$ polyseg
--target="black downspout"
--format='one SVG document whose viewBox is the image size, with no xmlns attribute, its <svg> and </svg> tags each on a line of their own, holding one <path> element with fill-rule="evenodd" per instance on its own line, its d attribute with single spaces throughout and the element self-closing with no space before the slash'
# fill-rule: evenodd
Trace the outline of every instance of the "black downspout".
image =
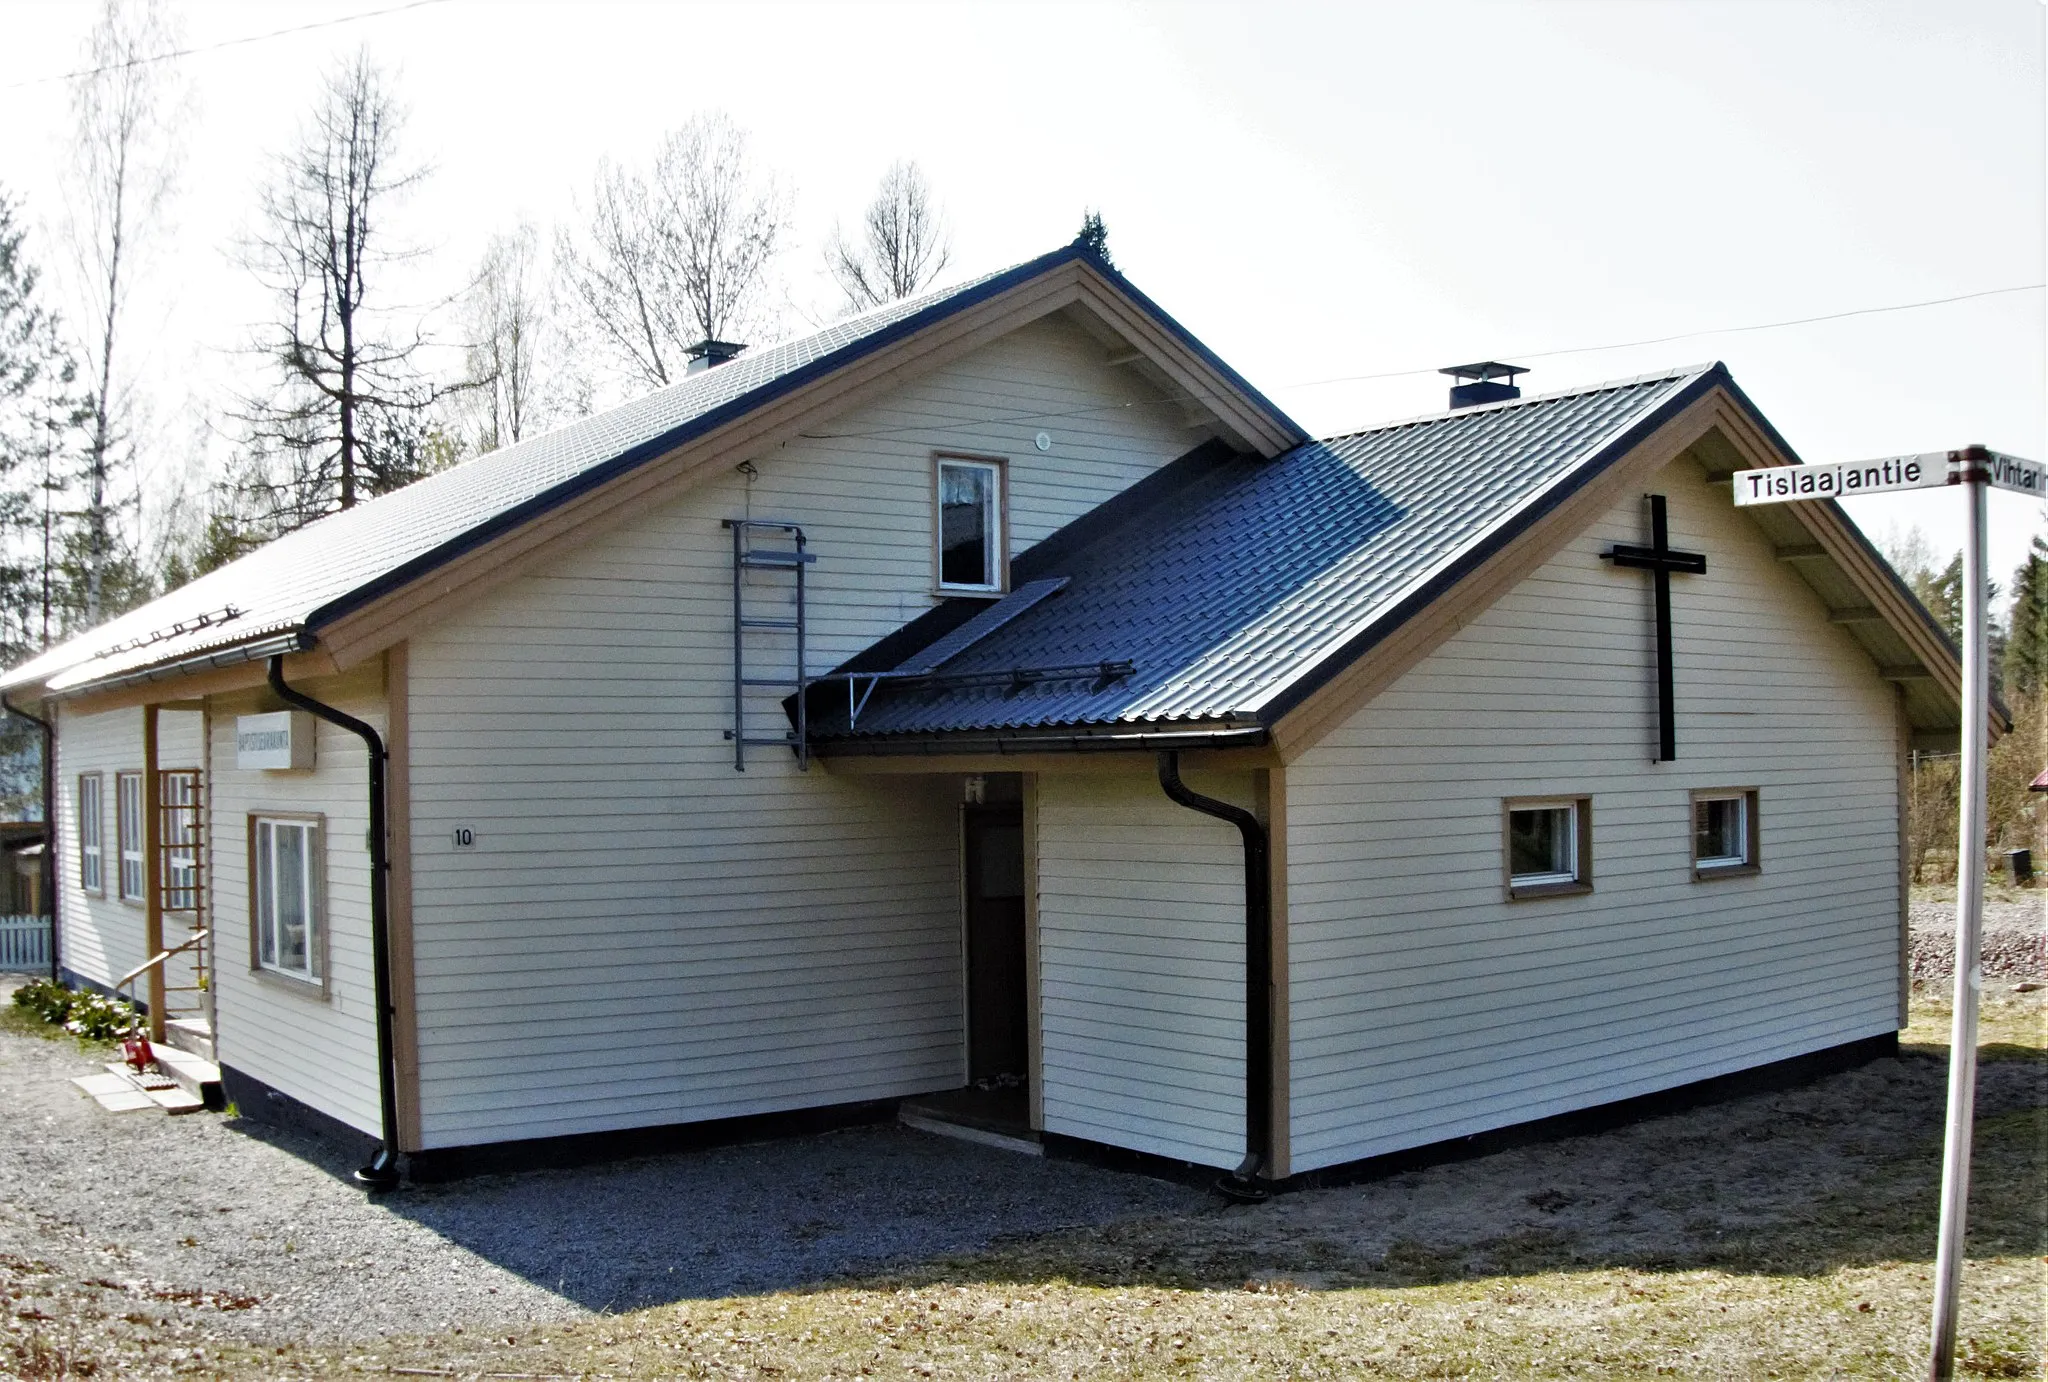
<svg viewBox="0 0 2048 1382">
<path fill-rule="evenodd" d="M 391 993 L 388 924 L 389 857 L 386 822 L 386 749 L 380 736 L 372 726 L 287 686 L 283 678 L 283 655 L 273 655 L 268 661 L 268 685 L 282 700 L 360 737 L 368 748 L 369 848 L 371 859 L 371 923 L 382 1144 L 369 1163 L 353 1173 L 356 1181 L 371 1190 L 389 1190 L 399 1183 L 395 1078 L 392 1057 L 393 1007 Z"/>
<path fill-rule="evenodd" d="M 51 723 L 14 705 L 4 694 L 0 694 L 0 708 L 38 726 L 42 733 L 41 772 L 42 809 L 44 830 L 43 853 L 39 869 L 42 897 L 50 919 L 50 977 L 54 981 L 60 977 L 59 937 L 57 923 L 57 892 L 55 802 L 55 729 Z"/>
<path fill-rule="evenodd" d="M 1178 750 L 1158 753 L 1158 777 L 1163 790 L 1175 803 L 1234 824 L 1242 834 L 1244 851 L 1246 960 L 1245 975 L 1246 1047 L 1245 1117 L 1247 1153 L 1240 1167 L 1217 1183 L 1217 1189 L 1229 1199 L 1253 1204 L 1268 1199 L 1267 1174 L 1272 1165 L 1272 1003 L 1270 858 L 1268 832 L 1253 813 L 1235 805 L 1194 792 L 1180 779 Z"/>
</svg>

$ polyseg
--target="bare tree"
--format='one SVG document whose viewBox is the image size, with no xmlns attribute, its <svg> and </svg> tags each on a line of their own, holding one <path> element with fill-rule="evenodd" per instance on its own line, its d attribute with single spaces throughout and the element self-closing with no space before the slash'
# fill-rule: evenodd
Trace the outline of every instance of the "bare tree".
<svg viewBox="0 0 2048 1382">
<path fill-rule="evenodd" d="M 73 87 L 74 139 L 68 174 L 70 237 L 78 265 L 90 339 L 85 344 L 85 374 L 92 417 L 82 485 L 82 532 L 77 555 L 85 623 L 97 623 L 106 608 L 111 569 L 120 562 L 119 512 L 134 500 L 118 480 L 130 439 L 131 383 L 120 347 L 134 283 L 151 234 L 159 225 L 174 183 L 177 164 L 176 99 L 169 85 L 172 68 L 159 60 L 177 47 L 177 32 L 158 0 L 107 0 L 86 44 L 86 72 Z"/>
<path fill-rule="evenodd" d="M 278 391 L 245 406 L 252 455 L 262 459 L 279 532 L 410 482 L 431 467 L 437 448 L 423 439 L 423 415 L 446 391 L 426 384 L 412 361 L 426 343 L 420 315 L 389 306 L 385 271 L 418 252 L 390 242 L 385 219 L 393 204 L 424 177 L 424 169 L 399 167 L 398 158 L 403 115 L 383 71 L 361 50 L 323 80 L 314 108 L 295 145 L 278 159 L 275 182 L 262 194 L 260 231 L 246 249 L 246 262 L 275 295 L 276 317 L 259 332 L 257 347 L 282 375 Z"/>
<path fill-rule="evenodd" d="M 700 114 L 666 137 L 648 176 L 607 163 L 596 174 L 589 225 L 580 239 L 562 233 L 556 244 L 561 273 L 585 327 L 633 380 L 658 388 L 682 376 L 686 349 L 700 340 L 722 340 L 769 325 L 766 306 L 770 267 L 788 230 L 787 196 L 775 179 L 756 171 L 745 132 L 723 113 Z"/>
<path fill-rule="evenodd" d="M 562 342 L 543 274 L 538 233 L 526 225 L 492 238 L 464 305 L 467 373 L 475 387 L 460 397 L 465 441 L 479 451 L 495 450 L 544 429 L 561 417 L 580 410 L 581 380 Z"/>
<path fill-rule="evenodd" d="M 850 312 L 859 312 L 912 296 L 930 284 L 950 262 L 951 246 L 942 213 L 918 164 L 899 160 L 889 167 L 865 213 L 859 237 L 850 243 L 836 224 L 826 249 L 827 267 L 846 296 Z"/>
</svg>

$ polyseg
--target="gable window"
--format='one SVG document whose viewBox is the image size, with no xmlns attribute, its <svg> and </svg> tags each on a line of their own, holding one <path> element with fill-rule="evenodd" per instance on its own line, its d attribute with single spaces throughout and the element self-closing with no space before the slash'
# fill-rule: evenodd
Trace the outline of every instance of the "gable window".
<svg viewBox="0 0 2048 1382">
<path fill-rule="evenodd" d="M 86 890 L 103 894 L 105 889 L 102 842 L 103 824 L 102 777 L 99 773 L 81 774 L 77 780 L 76 809 L 80 856 L 80 886 Z"/>
<path fill-rule="evenodd" d="M 118 896 L 125 901 L 143 901 L 145 873 L 143 847 L 143 775 L 134 771 L 117 774 L 117 794 L 116 815 L 118 858 Z"/>
<path fill-rule="evenodd" d="M 1758 871 L 1757 793 L 1751 790 L 1721 789 L 1693 792 L 1693 857 L 1695 878 L 1724 877 Z"/>
<path fill-rule="evenodd" d="M 321 983 L 323 975 L 322 953 L 324 917 L 321 859 L 322 828 L 319 817 L 250 816 L 252 948 L 256 968 L 311 983 Z"/>
<path fill-rule="evenodd" d="M 994 592 L 1001 591 L 1005 574 L 1003 555 L 1003 468 L 999 462 L 940 456 L 936 462 L 936 515 L 938 586 L 943 591 Z"/>
<path fill-rule="evenodd" d="M 1590 797 L 1511 799 L 1505 803 L 1505 867 L 1509 895 L 1512 899 L 1589 891 L 1591 887 Z"/>
</svg>

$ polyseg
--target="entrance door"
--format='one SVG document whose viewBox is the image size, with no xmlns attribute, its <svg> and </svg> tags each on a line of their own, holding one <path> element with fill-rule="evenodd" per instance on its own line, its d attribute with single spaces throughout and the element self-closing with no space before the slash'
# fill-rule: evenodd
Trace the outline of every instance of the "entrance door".
<svg viewBox="0 0 2048 1382">
<path fill-rule="evenodd" d="M 1025 878 L 1020 805 L 1014 804 L 968 806 L 964 809 L 969 1063 L 969 1082 L 993 1081 L 1008 1075 L 1021 1085 L 1028 1072 L 1025 941 Z"/>
</svg>

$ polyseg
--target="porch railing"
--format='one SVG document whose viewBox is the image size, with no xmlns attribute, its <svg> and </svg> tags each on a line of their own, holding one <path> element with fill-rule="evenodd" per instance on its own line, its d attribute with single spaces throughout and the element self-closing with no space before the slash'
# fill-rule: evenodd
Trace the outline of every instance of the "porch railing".
<svg viewBox="0 0 2048 1382">
<path fill-rule="evenodd" d="M 47 972 L 51 963 L 51 919 L 45 916 L 25 915 L 0 915 L 0 972 Z"/>
</svg>

